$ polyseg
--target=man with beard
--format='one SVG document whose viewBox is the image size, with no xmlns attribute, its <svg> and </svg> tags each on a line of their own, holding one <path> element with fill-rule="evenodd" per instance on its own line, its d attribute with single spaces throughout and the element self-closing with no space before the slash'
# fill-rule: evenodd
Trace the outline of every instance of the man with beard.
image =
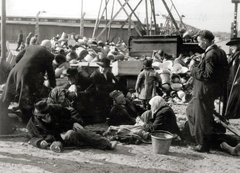
<svg viewBox="0 0 240 173">
<path fill-rule="evenodd" d="M 237 38 L 232 38 L 226 45 L 230 46 L 230 49 L 232 53 L 230 57 L 228 58 L 229 66 L 229 76 L 227 86 L 227 105 L 225 113 L 225 115 L 227 119 L 240 118 L 240 105 L 239 107 L 240 102 L 239 98 L 240 88 L 240 69 L 239 71 L 240 65 L 240 39 L 239 37 Z"/>
</svg>

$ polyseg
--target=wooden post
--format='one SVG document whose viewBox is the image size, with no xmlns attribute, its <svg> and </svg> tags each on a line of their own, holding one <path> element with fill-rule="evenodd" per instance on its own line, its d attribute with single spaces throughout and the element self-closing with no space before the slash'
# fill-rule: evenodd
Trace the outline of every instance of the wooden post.
<svg viewBox="0 0 240 173">
<path fill-rule="evenodd" d="M 100 7 L 98 12 L 98 16 L 95 22 L 95 26 L 92 34 L 92 39 L 94 39 L 96 30 L 97 29 L 98 21 L 102 19 L 100 18 L 99 18 L 102 5 L 103 0 L 101 0 Z"/>
<path fill-rule="evenodd" d="M 232 28 L 231 32 L 231 36 L 232 38 L 236 38 L 237 36 L 237 15 L 238 7 L 238 3 L 240 3 L 240 0 L 232 0 L 232 4 L 233 2 L 235 4 L 234 11 L 234 17 L 233 26 L 230 28 Z"/>
<path fill-rule="evenodd" d="M 147 35 L 149 35 L 149 28 L 148 15 L 148 2 L 149 1 L 145 0 L 146 14 L 146 21 L 147 31 Z"/>
<path fill-rule="evenodd" d="M 83 0 L 81 0 L 81 12 L 80 25 L 80 36 L 83 37 L 84 35 L 84 26 L 83 13 Z"/>
<path fill-rule="evenodd" d="M 7 1 L 3 0 L 2 1 L 2 8 L 1 23 L 1 62 L 0 62 L 1 64 L 3 60 L 6 61 L 6 4 L 5 2 Z"/>
</svg>

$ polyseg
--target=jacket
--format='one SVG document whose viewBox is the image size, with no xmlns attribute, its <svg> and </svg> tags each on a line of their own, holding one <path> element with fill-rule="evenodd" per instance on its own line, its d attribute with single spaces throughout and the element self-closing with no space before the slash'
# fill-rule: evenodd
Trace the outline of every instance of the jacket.
<svg viewBox="0 0 240 173">
<path fill-rule="evenodd" d="M 139 95 L 138 96 L 139 99 L 146 100 L 150 99 L 155 96 L 156 96 L 156 85 L 161 86 L 162 82 L 160 77 L 158 73 L 156 72 L 151 68 L 146 68 L 148 69 L 145 69 L 138 75 L 135 87 L 135 89 Z"/>
<path fill-rule="evenodd" d="M 223 89 L 223 85 L 222 80 L 223 76 L 224 68 L 228 66 L 226 55 L 224 51 L 220 49 L 217 45 L 213 45 L 208 49 L 205 52 L 203 57 L 198 66 L 193 68 L 191 72 L 191 76 L 192 75 L 194 79 L 193 92 L 194 97 L 201 99 L 208 97 L 216 98 L 222 94 Z"/>
</svg>

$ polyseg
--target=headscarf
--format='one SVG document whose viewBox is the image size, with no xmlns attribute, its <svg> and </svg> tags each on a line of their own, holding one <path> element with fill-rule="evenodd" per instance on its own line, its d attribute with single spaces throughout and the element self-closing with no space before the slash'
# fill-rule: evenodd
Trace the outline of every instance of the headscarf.
<svg viewBox="0 0 240 173">
<path fill-rule="evenodd" d="M 160 96 L 156 96 L 152 98 L 149 102 L 149 103 L 151 106 L 152 115 L 158 111 L 158 110 L 164 106 L 168 105 L 167 104 L 164 99 Z"/>
<path fill-rule="evenodd" d="M 59 96 L 62 92 L 64 92 L 66 96 L 66 90 L 62 88 L 58 87 L 56 87 L 52 89 L 50 93 L 48 98 L 48 102 L 54 104 L 60 104 L 65 107 L 67 107 L 71 105 L 69 99 L 68 101 L 67 97 L 63 103 L 60 103 L 58 102 Z"/>
</svg>

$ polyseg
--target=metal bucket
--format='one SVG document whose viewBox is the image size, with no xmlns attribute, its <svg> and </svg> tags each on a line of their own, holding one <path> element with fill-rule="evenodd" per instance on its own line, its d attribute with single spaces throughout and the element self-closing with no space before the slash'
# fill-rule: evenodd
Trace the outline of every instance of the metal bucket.
<svg viewBox="0 0 240 173">
<path fill-rule="evenodd" d="M 153 151 L 153 153 L 158 154 L 167 154 L 169 151 L 170 146 L 173 138 L 174 136 L 170 132 L 166 131 L 158 130 L 160 131 L 156 131 L 152 133 L 151 132 L 151 136 Z"/>
</svg>

